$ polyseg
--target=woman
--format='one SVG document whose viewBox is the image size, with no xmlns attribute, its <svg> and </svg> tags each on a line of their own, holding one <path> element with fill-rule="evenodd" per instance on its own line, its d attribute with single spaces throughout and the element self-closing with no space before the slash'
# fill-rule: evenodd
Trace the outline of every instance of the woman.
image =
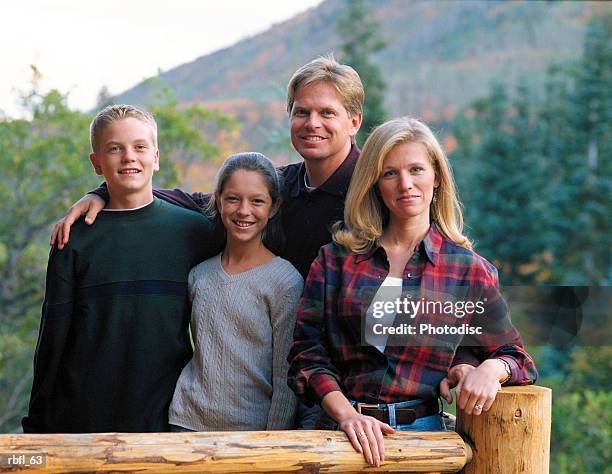
<svg viewBox="0 0 612 474">
<path fill-rule="evenodd" d="M 290 263 L 275 255 L 280 245 L 281 232 L 278 215 L 281 196 L 281 184 L 275 168 L 266 157 L 258 153 L 240 153 L 227 159 L 218 173 L 215 193 L 209 211 L 218 228 L 225 230 L 226 244 L 222 253 L 194 267 L 189 274 L 189 292 L 193 303 L 191 325 L 195 346 L 193 358 L 183 370 L 176 387 L 169 413 L 169 421 L 174 431 L 270 430 L 291 428 L 295 415 L 297 399 L 286 384 L 287 360 L 295 318 L 295 311 L 303 286 L 303 279 Z"/>
<path fill-rule="evenodd" d="M 462 233 L 462 216 L 448 160 L 430 129 L 417 119 L 403 118 L 387 122 L 374 130 L 366 142 L 349 187 L 345 209 L 344 227 L 335 226 L 334 242 L 323 247 L 311 268 L 298 310 L 294 341 L 290 354 L 289 384 L 308 403 L 320 402 L 325 412 L 319 425 L 324 428 L 338 427 L 344 431 L 357 451 L 362 452 L 369 463 L 377 465 L 384 459 L 382 435 L 398 429 L 444 429 L 439 413 L 437 400 L 440 383 L 447 399 L 449 385 L 460 384 L 459 406 L 470 413 L 489 409 L 500 384 L 533 384 L 537 375 L 533 361 L 524 350 L 518 333 L 509 320 L 506 307 L 498 291 L 497 272 L 491 264 L 471 250 L 471 243 Z M 430 312 L 411 306 L 410 301 L 423 304 L 440 303 Z M 410 328 L 405 336 L 383 328 Z M 483 333 L 463 337 L 460 332 L 477 330 Z M 454 310 L 449 314 L 441 310 L 448 302 Z M 447 327 L 450 334 L 437 334 L 435 329 Z M 433 335 L 420 327 L 434 327 Z M 468 300 L 472 311 L 465 311 Z"/>
</svg>

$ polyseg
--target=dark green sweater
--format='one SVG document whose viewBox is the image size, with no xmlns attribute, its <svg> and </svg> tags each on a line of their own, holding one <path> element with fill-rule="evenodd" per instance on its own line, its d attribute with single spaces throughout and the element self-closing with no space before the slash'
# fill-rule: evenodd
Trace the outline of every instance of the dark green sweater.
<svg viewBox="0 0 612 474">
<path fill-rule="evenodd" d="M 45 300 L 34 364 L 34 379 L 28 416 L 23 419 L 24 432 L 137 432 L 164 431 L 168 430 L 167 413 L 177 379 L 192 354 L 188 333 L 190 306 L 187 290 L 187 278 L 190 268 L 221 250 L 211 240 L 210 222 L 200 214 L 182 209 L 156 199 L 152 204 L 135 211 L 103 211 L 91 227 L 79 221 L 72 227 L 70 244 L 61 251 L 52 249 L 48 265 Z"/>
</svg>

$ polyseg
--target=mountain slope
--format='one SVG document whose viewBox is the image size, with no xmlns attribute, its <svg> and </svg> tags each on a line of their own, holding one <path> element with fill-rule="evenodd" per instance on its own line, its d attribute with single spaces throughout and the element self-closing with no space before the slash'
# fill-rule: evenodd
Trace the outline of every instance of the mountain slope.
<svg viewBox="0 0 612 474">
<path fill-rule="evenodd" d="M 386 102 L 390 115 L 417 115 L 433 122 L 450 118 L 458 108 L 486 93 L 490 80 L 497 78 L 514 82 L 521 76 L 538 88 L 542 85 L 547 65 L 579 56 L 585 23 L 598 9 L 610 7 L 594 2 L 540 2 L 426 1 L 380 0 L 365 3 L 379 22 L 388 46 L 373 58 L 383 71 L 388 87 Z M 171 86 L 181 102 L 200 102 L 236 114 L 243 125 L 242 137 L 251 147 L 265 150 L 286 127 L 284 104 L 286 83 L 295 69 L 316 56 L 334 51 L 338 57 L 341 41 L 334 30 L 343 1 L 327 0 L 317 7 L 234 45 L 162 73 L 162 79 Z M 150 91 L 147 84 L 141 84 L 120 95 L 117 100 L 145 104 Z"/>
</svg>

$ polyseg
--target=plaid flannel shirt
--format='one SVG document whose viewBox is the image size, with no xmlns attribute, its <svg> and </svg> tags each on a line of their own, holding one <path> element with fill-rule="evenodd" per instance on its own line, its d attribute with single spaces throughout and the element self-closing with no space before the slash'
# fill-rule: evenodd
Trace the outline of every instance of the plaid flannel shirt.
<svg viewBox="0 0 612 474">
<path fill-rule="evenodd" d="M 394 403 L 415 398 L 429 399 L 439 395 L 439 384 L 451 366 L 464 362 L 481 361 L 490 358 L 502 358 L 509 364 L 512 374 L 506 384 L 532 384 L 537 376 L 535 364 L 523 347 L 519 333 L 511 323 L 507 306 L 498 289 L 497 271 L 494 266 L 474 252 L 446 240 L 439 232 L 434 223 L 406 266 L 403 276 L 402 293 L 403 297 L 442 295 L 448 299 L 483 300 L 484 314 L 478 317 L 474 314 L 459 318 L 454 315 L 420 313 L 411 318 L 405 315 L 396 315 L 395 322 L 458 326 L 468 323 L 475 327 L 481 325 L 483 334 L 467 336 L 457 335 L 418 336 L 411 339 L 390 336 L 383 353 L 363 340 L 364 316 L 375 294 L 388 274 L 389 266 L 384 249 L 378 246 L 363 254 L 352 254 L 342 247 L 334 243 L 323 246 L 311 267 L 298 311 L 293 344 L 288 357 L 290 364 L 288 385 L 308 404 L 319 403 L 328 392 L 340 390 L 350 399 L 371 403 Z"/>
</svg>

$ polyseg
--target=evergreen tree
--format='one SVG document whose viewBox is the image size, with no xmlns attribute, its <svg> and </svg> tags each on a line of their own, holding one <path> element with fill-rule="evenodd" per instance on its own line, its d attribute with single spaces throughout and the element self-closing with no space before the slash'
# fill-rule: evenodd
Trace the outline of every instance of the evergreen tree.
<svg viewBox="0 0 612 474">
<path fill-rule="evenodd" d="M 114 98 L 106 85 L 103 85 L 98 93 L 97 98 L 96 105 L 96 109 L 99 110 L 114 103 Z"/>
<path fill-rule="evenodd" d="M 512 101 L 502 85 L 496 85 L 488 96 L 474 103 L 455 119 L 453 129 L 458 146 L 453 156 L 460 189 L 464 196 L 466 220 L 471 227 L 478 251 L 498 264 L 503 283 L 524 283 L 533 280 L 575 285 L 609 285 L 612 276 L 610 248 L 612 231 L 609 207 L 612 200 L 611 104 L 612 62 L 611 33 L 612 15 L 592 20 L 586 31 L 582 56 L 579 61 L 551 67 L 548 74 L 545 101 L 531 102 L 526 87 L 520 85 Z M 609 346 L 562 348 L 546 346 L 529 350 L 536 358 L 541 378 L 537 383 L 551 387 L 558 396 L 553 407 L 553 428 L 551 440 L 551 472 L 606 472 L 610 463 L 610 350 Z M 590 303 L 590 328 L 583 326 L 580 335 L 585 344 L 593 343 L 588 331 L 597 331 L 608 323 L 606 300 L 603 296 L 601 304 Z M 535 275 L 524 272 L 530 268 L 546 270 Z"/>
<path fill-rule="evenodd" d="M 371 60 L 371 56 L 385 47 L 386 43 L 380 36 L 378 23 L 370 16 L 362 0 L 346 0 L 345 6 L 337 23 L 337 32 L 341 39 L 341 61 L 355 69 L 360 76 L 365 90 L 365 96 L 362 126 L 357 136 L 357 143 L 362 146 L 370 132 L 378 125 L 385 121 L 386 115 L 384 100 L 386 85 L 377 66 Z"/>
<path fill-rule="evenodd" d="M 453 158 L 457 160 L 458 179 L 465 205 L 465 214 L 468 233 L 475 241 L 476 251 L 497 264 L 504 284 L 523 284 L 534 281 L 543 270 L 541 259 L 545 246 L 546 237 L 543 232 L 543 219 L 546 194 L 543 189 L 544 163 L 537 140 L 539 132 L 527 88 L 523 84 L 518 87 L 515 101 L 511 100 L 502 84 L 494 83 L 489 96 L 474 103 L 470 110 L 463 113 L 463 119 L 455 122 L 454 134 L 458 142 L 458 148 Z"/>
<path fill-rule="evenodd" d="M 612 229 L 609 206 L 612 201 L 612 148 L 609 138 L 612 134 L 612 94 L 610 88 L 612 81 L 612 37 L 608 21 L 593 20 L 587 28 L 582 58 L 573 68 L 554 71 L 550 74 L 548 93 L 543 115 L 546 126 L 547 149 L 554 174 L 550 200 L 550 209 L 554 216 L 553 227 L 556 234 L 554 250 L 557 281 L 568 284 L 600 284 L 612 281 L 612 263 L 610 254 Z"/>
</svg>

